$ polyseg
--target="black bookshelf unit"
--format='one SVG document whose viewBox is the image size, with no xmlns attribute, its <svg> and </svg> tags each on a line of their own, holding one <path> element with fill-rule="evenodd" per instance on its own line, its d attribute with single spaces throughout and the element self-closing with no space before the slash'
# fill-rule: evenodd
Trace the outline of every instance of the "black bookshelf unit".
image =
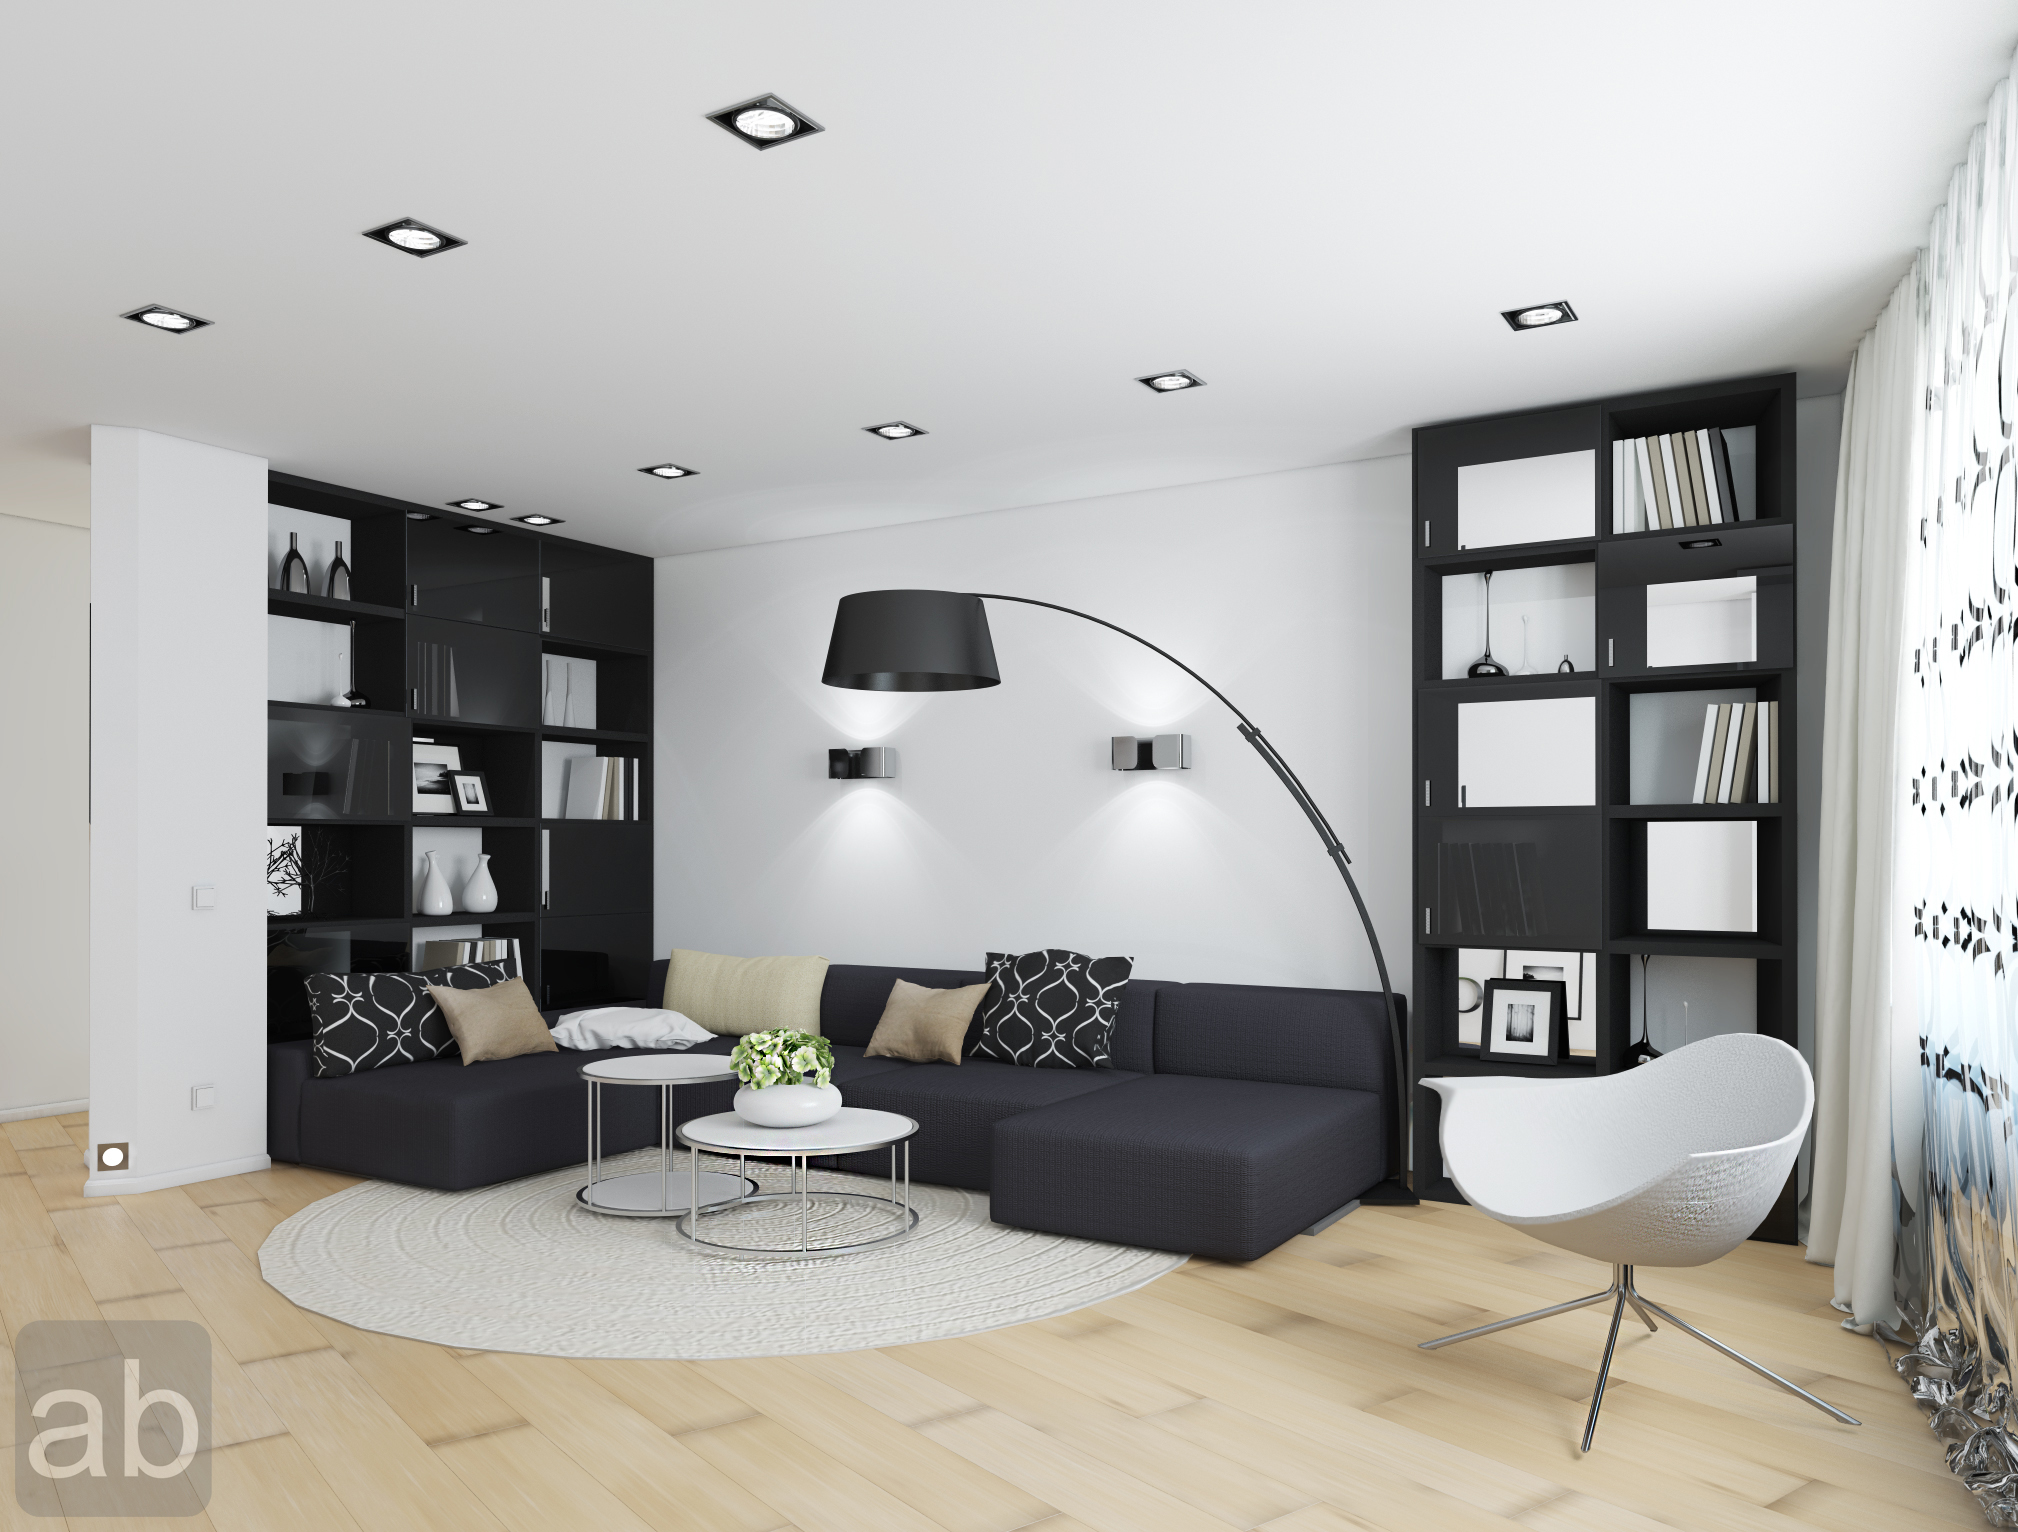
<svg viewBox="0 0 2018 1532">
<path fill-rule="evenodd" d="M 271 505 L 343 520 L 353 600 L 269 589 L 269 614 L 343 626 L 363 707 L 269 699 L 268 824 L 302 827 L 305 848 L 334 850 L 340 871 L 323 882 L 301 914 L 268 917 L 268 1026 L 271 1040 L 309 1035 L 304 975 L 316 971 L 407 971 L 430 928 L 479 928 L 485 939 L 516 939 L 527 983 L 544 1008 L 645 999 L 652 952 L 653 560 L 504 522 L 406 502 L 276 472 L 268 479 Z M 416 913 L 416 832 L 479 828 L 499 897 L 496 911 L 431 917 Z M 637 762 L 626 774 L 623 819 L 549 818 L 542 791 L 550 744 Z M 493 813 L 482 815 L 414 813 L 413 750 L 416 739 L 457 748 L 463 769 L 484 772 Z M 550 657 L 595 662 L 596 728 L 546 723 L 546 677 Z"/>
<path fill-rule="evenodd" d="M 1796 874 L 1795 380 L 1791 374 L 1748 378 L 1423 427 L 1413 432 L 1415 957 L 1409 1041 L 1412 1083 L 1432 1074 L 1523 1074 L 1568 1079 L 1621 1070 L 1643 1019 L 1633 989 L 1643 955 L 1688 979 L 1672 960 L 1741 959 L 1753 964 L 1756 1030 L 1796 1043 Z M 1462 952 L 1593 953 L 1579 1018 L 1594 1023 L 1589 1055 L 1535 1065 L 1486 1062 L 1460 1038 L 1460 1005 L 1476 1003 Z M 1548 769 L 1593 781 L 1590 803 L 1471 807 L 1459 770 L 1460 706 L 1473 702 L 1591 699 L 1594 728 L 1589 761 L 1567 742 Z M 1654 435 L 1745 428 L 1752 450 L 1744 519 L 1648 531 L 1614 528 L 1614 443 Z M 1448 576 L 1550 570 L 1559 590 L 1589 590 L 1589 643 L 1583 655 L 1545 653 L 1537 674 L 1469 678 L 1456 669 L 1470 607 L 1444 612 Z M 1756 930 L 1675 930 L 1649 926 L 1648 867 L 1651 826 L 1753 822 Z M 1703 697 L 1779 703 L 1778 801 L 1703 803 L 1646 787 L 1655 772 L 1672 785 L 1678 764 L 1653 761 L 1657 743 L 1675 755 L 1681 718 L 1702 716 Z M 1548 457 L 1581 476 L 1580 452 L 1591 453 L 1590 534 L 1462 546 L 1461 471 Z M 1752 660 L 1649 665 L 1649 588 L 1752 577 Z M 1453 873 L 1487 844 L 1500 859 L 1517 858 L 1522 888 L 1539 894 L 1523 906 L 1452 897 Z M 1441 1166 L 1438 1098 L 1415 1085 L 1414 1186 L 1425 1199 L 1462 1200 Z M 1796 1238 L 1793 1178 L 1757 1237 L 1789 1243 Z M 1568 602 L 1557 600 L 1552 632 L 1582 621 Z M 1534 524 L 1550 535 L 1567 529 L 1544 518 Z M 1494 654 L 1511 670 L 1525 655 Z M 1509 636 L 1496 612 L 1491 635 Z"/>
</svg>

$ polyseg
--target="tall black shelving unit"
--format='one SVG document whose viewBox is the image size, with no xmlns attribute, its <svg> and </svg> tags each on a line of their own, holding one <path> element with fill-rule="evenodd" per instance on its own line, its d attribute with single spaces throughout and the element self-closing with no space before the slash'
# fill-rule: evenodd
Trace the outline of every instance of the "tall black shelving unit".
<svg viewBox="0 0 2018 1532">
<path fill-rule="evenodd" d="M 347 520 L 353 601 L 269 590 L 269 614 L 352 626 L 356 687 L 369 701 L 362 709 L 269 700 L 268 823 L 295 826 L 340 850 L 348 869 L 321 888 L 303 915 L 269 917 L 269 1035 L 276 1039 L 309 1035 L 303 974 L 317 970 L 408 971 L 414 942 L 431 928 L 480 927 L 484 937 L 517 939 L 526 980 L 543 1007 L 644 999 L 652 953 L 652 806 L 653 560 L 510 524 L 273 472 L 268 485 L 271 504 Z M 414 913 L 414 834 L 428 828 L 480 828 L 499 896 L 497 911 L 429 917 Z M 597 755 L 637 759 L 638 818 L 591 820 L 542 817 L 542 746 L 551 740 L 592 747 Z M 485 772 L 494 813 L 480 817 L 412 812 L 412 750 L 415 737 L 457 747 L 464 769 Z M 549 654 L 596 662 L 597 729 L 550 726 L 543 721 L 543 664 Z M 452 703 L 441 680 L 451 652 L 457 682 Z"/>
<path fill-rule="evenodd" d="M 1423 427 L 1414 431 L 1414 636 L 1415 1002 L 1411 1009 L 1412 1082 L 1426 1075 L 1513 1074 L 1570 1077 L 1620 1070 L 1632 1038 L 1631 967 L 1643 955 L 1754 960 L 1758 1031 L 1796 1042 L 1797 811 L 1794 377 L 1757 377 Z M 1741 687 L 1781 706 L 1779 802 L 1631 804 L 1632 698 L 1637 694 L 1712 690 Z M 1443 581 L 1446 576 L 1579 564 L 1594 564 L 1596 669 L 1568 674 L 1444 679 Z M 1596 953 L 1595 1057 L 1550 1064 L 1486 1063 L 1458 1040 L 1458 953 L 1468 947 Z M 1594 697 L 1596 803 L 1587 807 L 1472 808 L 1459 805 L 1457 708 L 1461 702 Z M 1624 533 L 1613 531 L 1613 442 L 1663 433 L 1748 426 L 1756 428 L 1753 520 Z M 1758 931 L 1740 934 L 1649 929 L 1646 894 L 1647 826 L 1655 821 L 1756 820 Z M 1595 461 L 1591 536 L 1467 549 L 1458 545 L 1459 470 L 1464 467 L 1589 449 Z M 1756 577 L 1756 658 L 1752 663 L 1652 668 L 1647 665 L 1647 586 L 1725 577 Z M 1524 843 L 1543 881 L 1549 930 L 1452 930 L 1438 899 L 1438 845 Z M 1441 1169 L 1437 1097 L 1416 1085 L 1415 1187 L 1424 1198 L 1462 1200 Z M 1796 1235 L 1793 1178 L 1757 1237 L 1791 1243 Z"/>
</svg>

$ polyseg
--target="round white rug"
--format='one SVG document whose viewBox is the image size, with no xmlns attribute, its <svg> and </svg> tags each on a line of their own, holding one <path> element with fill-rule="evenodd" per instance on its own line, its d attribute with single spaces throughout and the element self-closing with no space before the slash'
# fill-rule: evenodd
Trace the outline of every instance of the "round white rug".
<svg viewBox="0 0 2018 1532">
<path fill-rule="evenodd" d="M 1184 1256 L 1002 1227 L 990 1222 L 984 1193 L 913 1184 L 919 1226 L 907 1241 L 861 1253 L 803 1259 L 743 1259 L 695 1252 L 669 1219 L 617 1218 L 585 1211 L 574 1199 L 585 1172 L 578 1167 L 457 1194 L 368 1181 L 316 1202 L 276 1226 L 259 1251 L 265 1280 L 298 1305 L 357 1327 L 456 1347 L 588 1358 L 720 1359 L 848 1351 L 955 1337 L 1065 1313 L 1141 1287 L 1184 1264 Z M 756 1246 L 797 1242 L 797 1208 L 768 1204 L 703 1216 L 702 1237 Z M 816 1200 L 811 1220 L 814 1243 L 870 1238 L 895 1226 L 891 1216 L 854 1204 Z M 813 1187 L 884 1194 L 888 1181 L 814 1170 Z M 654 1147 L 607 1160 L 610 1175 L 659 1168 Z M 783 1171 L 751 1164 L 764 1190 L 784 1190 Z"/>
</svg>

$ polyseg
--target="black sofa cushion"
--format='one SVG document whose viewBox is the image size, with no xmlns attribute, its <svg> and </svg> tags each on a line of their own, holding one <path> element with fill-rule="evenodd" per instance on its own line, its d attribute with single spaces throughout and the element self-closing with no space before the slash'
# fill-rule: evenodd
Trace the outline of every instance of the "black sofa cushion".
<svg viewBox="0 0 2018 1532">
<path fill-rule="evenodd" d="M 1374 1092 L 1391 1102 L 1394 1090 L 1391 1036 L 1383 1000 L 1378 993 L 1224 984 L 1165 985 L 1156 1009 L 1155 1072 L 1269 1083 L 1321 1086 Z M 1398 1018 L 1406 1025 L 1405 1001 L 1396 996 Z"/>
<path fill-rule="evenodd" d="M 1020 1066 L 1043 1068 L 1103 1068 L 1111 1063 L 1110 1037 L 1133 966 L 1133 959 L 1113 957 L 1095 959 L 1066 949 L 1048 949 L 1022 954 L 988 953 L 990 989 L 979 1011 L 980 1036 L 969 1050 L 977 1057 Z"/>
<path fill-rule="evenodd" d="M 959 1064 L 914 1064 L 842 1085 L 848 1106 L 905 1114 L 921 1124 L 911 1142 L 911 1173 L 914 1180 L 978 1190 L 990 1188 L 995 1125 L 1004 1118 L 1091 1093 L 1100 1094 L 1138 1077 L 1131 1072 L 1107 1069 L 1036 1069 L 972 1059 Z M 840 1167 L 868 1174 L 888 1173 L 888 1152 L 879 1150 L 839 1159 Z"/>
<path fill-rule="evenodd" d="M 308 974 L 304 981 L 314 1021 L 313 1039 L 316 1076 L 330 1077 L 425 1061 L 457 1052 L 456 1040 L 427 988 L 485 989 L 513 977 L 511 963 L 467 964 L 419 973 L 360 972 L 344 974 L 319 972 Z"/>
<path fill-rule="evenodd" d="M 1374 1092 L 1157 1074 L 1004 1118 L 994 1125 L 991 1213 L 995 1222 L 1045 1232 L 1183 1252 L 1232 1261 L 1254 1260 L 1377 1184 L 1386 1173 L 1387 1151 L 1379 1098 Z"/>
<path fill-rule="evenodd" d="M 592 1051 L 562 1050 L 464 1067 L 458 1054 L 400 1068 L 327 1079 L 302 1078 L 294 1098 L 300 1103 L 290 1126 L 285 1093 L 269 1090 L 269 1154 L 355 1174 L 451 1191 L 486 1185 L 584 1161 L 587 1154 L 586 1084 L 577 1076 L 580 1066 L 597 1059 L 635 1056 L 639 1050 L 613 1049 Z M 603 1153 L 613 1155 L 659 1142 L 659 1092 L 648 1087 L 604 1087 Z M 732 1109 L 735 1080 L 675 1086 L 672 1107 L 675 1123 Z M 835 1081 L 843 1085 L 904 1066 L 893 1060 L 861 1058 L 861 1050 L 836 1046 Z M 304 1044 L 279 1044 L 269 1048 L 269 1069 L 286 1068 Z M 737 1039 L 722 1036 L 688 1051 L 727 1055 Z"/>
</svg>

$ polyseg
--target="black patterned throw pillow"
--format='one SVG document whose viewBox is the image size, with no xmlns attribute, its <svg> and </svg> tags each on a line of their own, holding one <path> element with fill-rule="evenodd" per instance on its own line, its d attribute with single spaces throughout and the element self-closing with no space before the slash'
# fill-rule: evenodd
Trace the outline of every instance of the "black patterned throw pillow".
<svg viewBox="0 0 2018 1532">
<path fill-rule="evenodd" d="M 989 991 L 983 1002 L 980 1035 L 971 1056 L 1018 1065 L 1045 1068 L 1096 1068 L 1110 1065 L 1110 1040 L 1122 993 L 1132 972 L 1132 958 L 1112 957 L 1095 959 L 1062 948 L 1021 954 L 988 953 Z"/>
<path fill-rule="evenodd" d="M 420 973 L 313 973 L 305 978 L 314 1023 L 313 1050 L 316 1077 L 331 1077 L 432 1059 L 457 1050 L 444 1016 L 428 993 L 428 985 L 461 989 L 487 988 L 513 976 L 513 966 L 507 962 L 463 965 Z"/>
</svg>

